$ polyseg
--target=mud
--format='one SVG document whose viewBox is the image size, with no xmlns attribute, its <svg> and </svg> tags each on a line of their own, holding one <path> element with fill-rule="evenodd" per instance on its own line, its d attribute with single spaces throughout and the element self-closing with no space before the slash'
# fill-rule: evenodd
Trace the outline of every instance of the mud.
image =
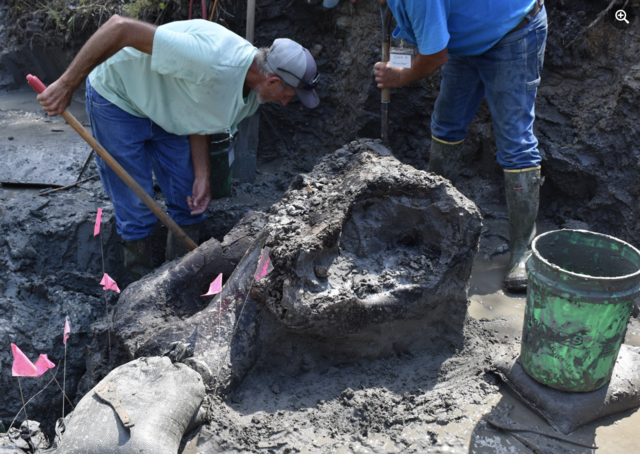
<svg viewBox="0 0 640 454">
<path fill-rule="evenodd" d="M 533 453 L 514 437 L 491 429 L 480 420 L 482 414 L 500 411 L 523 423 L 549 426 L 505 391 L 497 391 L 494 379 L 484 373 L 485 356 L 497 342 L 518 343 L 525 301 L 500 292 L 501 266 L 509 257 L 505 224 L 504 196 L 487 107 L 484 103 L 470 128 L 464 158 L 466 166 L 456 187 L 480 207 L 485 223 L 470 285 L 470 314 L 482 320 L 466 324 L 467 342 L 460 337 L 445 339 L 436 351 L 399 352 L 386 359 L 335 365 L 299 337 L 277 346 L 281 350 L 251 372 L 238 390 L 211 410 L 212 421 L 183 452 L 217 452 L 222 443 L 228 451 L 389 452 L 413 449 L 418 452 Z M 629 1 L 627 7 L 632 33 L 610 15 L 584 34 L 580 34 L 610 1 L 566 0 L 547 4 L 551 28 L 538 100 L 536 133 L 542 143 L 544 182 L 539 220 L 551 227 L 584 228 L 608 234 L 640 247 L 639 207 L 638 98 L 636 55 L 640 45 L 637 1 Z M 69 341 L 67 386 L 76 401 L 108 371 L 102 292 L 97 283 L 101 274 L 99 245 L 90 237 L 96 206 L 105 208 L 104 238 L 107 266 L 124 288 L 128 279 L 119 273 L 121 260 L 110 209 L 97 181 L 44 200 L 37 192 L 0 188 L 0 331 L 0 390 L 0 419 L 6 427 L 21 406 L 15 381 L 10 380 L 9 342 L 15 342 L 32 358 L 45 351 L 58 364 L 62 358 L 61 329 L 64 315 L 70 314 L 77 334 Z M 295 102 L 285 108 L 265 105 L 261 110 L 258 181 L 254 184 L 235 185 L 234 197 L 213 203 L 205 231 L 220 240 L 249 209 L 268 210 L 300 172 L 309 172 L 323 154 L 361 137 L 376 137 L 379 132 L 379 95 L 370 73 L 379 53 L 379 15 L 377 2 L 343 2 L 330 11 L 321 10 L 320 1 L 288 2 L 258 0 L 257 45 L 266 45 L 278 35 L 294 38 L 313 51 L 322 73 L 320 108 L 310 112 Z M 40 15 L 32 25 L 25 19 L 0 25 L 0 89 L 17 88 L 27 73 L 37 73 L 47 84 L 56 78 L 77 48 L 52 46 L 52 40 L 39 28 L 45 21 Z M 391 149 L 399 159 L 421 170 L 429 143 L 429 120 L 440 80 L 437 74 L 424 81 L 392 92 L 390 111 Z M 2 107 L 1 147 L 34 138 L 27 149 L 36 153 L 50 147 L 73 150 L 76 142 L 40 115 L 27 114 L 28 109 Z M 599 453 L 635 452 L 640 449 L 637 439 L 638 411 L 631 411 L 584 426 L 574 435 L 600 445 Z M 50 435 L 61 399 L 53 384 L 29 405 Z M 73 181 L 86 154 L 64 152 L 64 170 L 49 173 L 59 183 Z M 225 18 L 235 31 L 243 33 L 243 5 L 226 5 Z M 640 345 L 640 328 L 637 311 L 628 327 L 625 342 Z M 277 343 L 277 319 L 265 323 L 262 335 Z M 23 380 L 27 395 L 33 395 L 47 380 Z M 78 41 L 90 33 L 104 17 L 98 14 L 94 23 L 81 30 Z M 12 3 L 0 4 L 0 19 L 5 19 Z M 159 227 L 157 243 L 160 247 L 167 232 Z M 15 133 L 21 122 L 33 125 Z M 175 18 L 186 18 L 186 12 L 178 10 Z M 475 342 L 487 347 L 476 351 Z M 469 361 L 469 370 L 458 363 Z"/>
<path fill-rule="evenodd" d="M 282 452 L 293 449 L 310 452 L 423 452 L 445 446 L 460 449 L 467 445 L 472 426 L 466 416 L 479 413 L 495 399 L 497 389 L 493 378 L 482 373 L 488 359 L 484 352 L 484 341 L 468 343 L 469 347 L 456 353 L 453 345 L 440 345 L 438 350 L 395 356 L 377 361 L 332 366 L 326 361 L 290 376 L 278 368 L 255 370 L 232 397 L 229 405 L 212 406 L 210 412 L 211 424 L 200 430 L 183 452 L 215 452 L 265 449 Z M 466 337 L 478 339 L 477 324 L 469 324 L 465 332 Z"/>
<path fill-rule="evenodd" d="M 61 117 L 50 118 L 43 114 L 32 90 L 25 89 L 0 98 L 0 123 L 4 132 L 0 135 L 0 152 L 3 164 L 0 168 L 0 181 L 8 187 L 7 183 L 28 183 L 39 185 L 65 186 L 75 182 L 89 154 L 86 144 L 80 136 L 71 129 Z M 86 116 L 82 99 L 83 94 L 79 94 L 69 110 L 86 126 Z"/>
<path fill-rule="evenodd" d="M 0 397 L 0 418 L 5 422 L 10 422 L 21 407 L 20 396 L 15 378 L 10 374 L 12 361 L 9 344 L 16 343 L 29 358 L 35 359 L 41 353 L 45 353 L 59 366 L 54 369 L 61 384 L 64 353 L 62 335 L 65 319 L 68 315 L 74 333 L 67 345 L 67 386 L 72 398 L 82 386 L 81 379 L 89 366 L 82 354 L 96 336 L 102 340 L 105 333 L 105 302 L 99 282 L 102 274 L 102 265 L 99 239 L 92 236 L 96 209 L 100 205 L 104 210 L 102 237 L 104 241 L 106 270 L 115 279 L 125 282 L 116 251 L 116 238 L 112 209 L 106 201 L 98 182 L 89 182 L 84 188 L 44 197 L 32 191 L 0 190 L 0 367 L 0 388 L 4 390 Z M 52 429 L 51 423 L 56 416 L 60 416 L 62 403 L 57 385 L 53 382 L 39 398 L 35 406 L 42 415 L 40 419 L 48 432 Z M 22 380 L 23 389 L 27 396 L 32 396 L 52 379 L 46 375 L 40 378 Z M 115 304 L 118 298 L 108 294 L 109 305 Z M 52 401 L 59 401 L 60 405 L 48 405 Z"/>
<path fill-rule="evenodd" d="M 16 343 L 29 358 L 36 359 L 39 353 L 47 353 L 56 365 L 57 380 L 61 383 L 64 348 L 62 337 L 65 316 L 69 317 L 73 333 L 67 345 L 66 386 L 70 399 L 76 402 L 113 368 L 129 359 L 126 352 L 118 349 L 113 331 L 106 327 L 104 294 L 99 284 L 103 270 L 99 237 L 92 236 L 97 207 L 103 208 L 102 238 L 106 271 L 124 290 L 132 280 L 122 265 L 122 242 L 116 232 L 112 206 L 103 191 L 98 178 L 74 188 L 43 196 L 39 190 L 10 185 L 0 187 L 0 390 L 0 420 L 7 428 L 22 406 L 16 379 L 11 377 L 11 342 Z M 74 183 L 90 151 L 87 145 L 81 146 L 60 117 L 49 119 L 41 112 L 30 87 L 0 97 L 2 167 L 3 180 L 19 180 L 44 186 Z M 255 184 L 234 184 L 233 197 L 212 202 L 204 230 L 206 238 L 216 236 L 221 239 L 251 209 L 264 210 L 280 197 L 293 173 L 263 166 Z M 26 400 L 46 386 L 48 387 L 28 405 L 52 439 L 54 422 L 62 413 L 61 393 L 50 375 L 21 381 Z M 163 260 L 167 229 L 159 225 L 154 233 L 158 266 Z M 79 94 L 71 110 L 82 120 L 83 95 Z M 108 292 L 109 313 L 114 309 L 118 295 Z M 86 171 L 86 176 L 98 174 L 93 160 Z M 109 359 L 109 331 L 111 338 L 113 356 Z M 158 200 L 162 205 L 162 195 L 158 193 Z M 16 173 L 8 171 L 15 166 Z"/>
</svg>

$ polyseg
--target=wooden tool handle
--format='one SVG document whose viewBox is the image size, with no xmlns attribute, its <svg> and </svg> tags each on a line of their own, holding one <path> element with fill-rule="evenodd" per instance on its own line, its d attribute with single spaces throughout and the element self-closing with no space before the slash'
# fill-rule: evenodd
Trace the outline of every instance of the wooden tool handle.
<svg viewBox="0 0 640 454">
<path fill-rule="evenodd" d="M 172 231 L 189 250 L 193 250 L 197 248 L 197 244 L 170 218 L 168 214 L 161 209 L 153 199 L 103 147 L 99 143 L 80 123 L 67 109 L 61 115 L 67 122 L 96 152 L 105 162 L 127 185 L 160 220 L 168 228 Z M 36 76 L 28 75 L 27 80 L 30 86 L 34 88 L 36 92 L 41 93 L 47 88 Z"/>
<path fill-rule="evenodd" d="M 390 42 L 382 42 L 382 62 L 387 63 L 390 59 Z M 381 102 L 390 102 L 390 88 L 383 88 L 381 95 Z"/>
</svg>

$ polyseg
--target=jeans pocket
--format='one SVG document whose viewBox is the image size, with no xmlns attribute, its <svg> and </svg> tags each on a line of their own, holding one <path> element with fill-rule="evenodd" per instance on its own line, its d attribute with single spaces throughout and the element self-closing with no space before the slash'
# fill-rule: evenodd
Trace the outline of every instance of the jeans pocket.
<svg viewBox="0 0 640 454">
<path fill-rule="evenodd" d="M 113 105 L 112 103 L 103 98 L 99 95 L 98 94 L 99 98 L 95 97 L 95 98 L 90 99 L 91 104 L 95 107 L 99 108 L 103 108 L 108 107 Z"/>
<path fill-rule="evenodd" d="M 526 83 L 526 90 L 528 91 L 535 90 L 539 85 L 541 81 L 541 79 L 539 76 L 538 78 L 532 81 Z"/>
<path fill-rule="evenodd" d="M 101 96 L 92 86 L 88 86 L 88 91 L 87 96 L 91 104 L 96 107 L 107 107 L 113 104 L 106 99 Z"/>
</svg>

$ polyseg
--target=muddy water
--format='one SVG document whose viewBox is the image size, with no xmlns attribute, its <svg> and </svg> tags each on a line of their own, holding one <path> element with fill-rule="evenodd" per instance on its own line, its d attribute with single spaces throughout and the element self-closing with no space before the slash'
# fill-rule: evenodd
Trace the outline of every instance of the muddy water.
<svg viewBox="0 0 640 454">
<path fill-rule="evenodd" d="M 48 117 L 36 99 L 36 92 L 29 88 L 8 93 L 0 97 L 0 154 L 3 164 L 0 168 L 0 182 L 66 185 L 74 182 L 91 150 L 84 140 L 60 117 Z M 87 128 L 89 127 L 82 95 L 77 94 L 68 110 Z"/>
<path fill-rule="evenodd" d="M 469 313 L 472 317 L 478 320 L 485 318 L 491 320 L 500 317 L 510 318 L 517 317 L 521 321 L 524 315 L 525 301 L 524 294 L 506 295 L 502 287 L 502 281 L 509 258 L 509 254 L 503 254 L 487 262 L 482 258 L 476 258 L 472 277 L 470 283 L 469 298 L 470 302 Z"/>
<path fill-rule="evenodd" d="M 37 95 L 34 90 L 27 86 L 20 90 L 10 92 L 0 97 L 0 111 L 4 111 L 17 110 L 27 112 L 43 112 L 42 107 L 36 98 Z M 74 94 L 72 104 L 68 107 L 68 111 L 74 115 L 79 122 L 83 123 L 88 121 L 84 105 L 84 91 L 80 90 Z"/>
</svg>

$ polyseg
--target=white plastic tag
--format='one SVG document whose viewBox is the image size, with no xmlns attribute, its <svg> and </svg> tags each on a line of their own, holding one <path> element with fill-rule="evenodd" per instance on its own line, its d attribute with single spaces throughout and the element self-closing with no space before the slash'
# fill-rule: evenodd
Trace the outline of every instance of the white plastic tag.
<svg viewBox="0 0 640 454">
<path fill-rule="evenodd" d="M 235 158 L 234 155 L 234 151 L 233 147 L 230 147 L 230 150 L 228 155 L 229 159 L 229 167 L 231 167 L 233 163 Z"/>
<path fill-rule="evenodd" d="M 390 53 L 390 66 L 394 67 L 407 68 L 411 68 L 411 54 Z"/>
</svg>

